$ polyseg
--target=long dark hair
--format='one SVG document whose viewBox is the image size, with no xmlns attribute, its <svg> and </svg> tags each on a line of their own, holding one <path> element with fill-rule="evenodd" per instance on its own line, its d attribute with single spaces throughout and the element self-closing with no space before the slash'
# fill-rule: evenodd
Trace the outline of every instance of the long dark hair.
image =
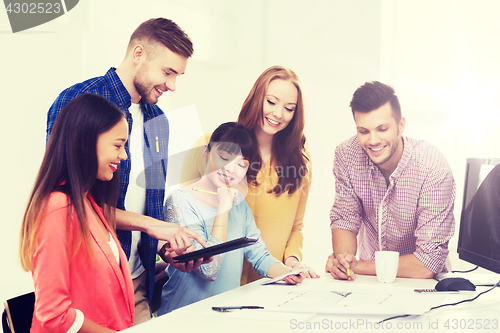
<svg viewBox="0 0 500 333">
<path fill-rule="evenodd" d="M 46 204 L 51 193 L 58 191 L 65 193 L 68 198 L 68 217 L 74 212 L 78 219 L 84 242 L 88 245 L 90 241 L 90 232 L 85 213 L 84 202 L 84 194 L 89 191 L 96 203 L 102 207 L 107 220 L 113 229 L 115 225 L 115 211 L 119 190 L 119 177 L 115 176 L 110 182 L 97 180 L 98 162 L 96 146 L 99 135 L 111 129 L 124 117 L 124 113 L 114 104 L 102 97 L 91 94 L 82 94 L 71 101 L 62 109 L 56 120 L 47 144 L 46 151 L 25 212 L 23 220 L 20 241 L 20 255 L 23 268 L 28 271 L 32 269 L 32 257 L 37 245 L 37 234 Z M 72 250 L 76 252 L 81 243 L 81 238 Z"/>
<path fill-rule="evenodd" d="M 280 66 L 274 66 L 269 68 L 262 73 L 254 84 L 243 105 L 238 118 L 238 122 L 250 129 L 255 137 L 255 128 L 260 126 L 263 122 L 263 107 L 267 89 L 270 83 L 274 80 L 279 79 L 291 82 L 297 89 L 298 97 L 294 115 L 287 127 L 274 135 L 272 145 L 272 158 L 275 163 L 275 169 L 279 178 L 278 183 L 270 192 L 278 196 L 287 191 L 289 195 L 293 194 L 300 186 L 302 179 L 308 174 L 307 166 L 308 158 L 305 153 L 305 148 L 306 138 L 303 132 L 305 122 L 304 111 L 304 107 L 301 84 L 297 75 L 290 69 Z M 259 153 L 256 160 L 251 163 L 251 168 L 249 168 L 249 173 L 253 172 L 258 173 L 262 166 L 262 161 Z M 289 172 L 291 167 L 292 172 Z"/>
</svg>

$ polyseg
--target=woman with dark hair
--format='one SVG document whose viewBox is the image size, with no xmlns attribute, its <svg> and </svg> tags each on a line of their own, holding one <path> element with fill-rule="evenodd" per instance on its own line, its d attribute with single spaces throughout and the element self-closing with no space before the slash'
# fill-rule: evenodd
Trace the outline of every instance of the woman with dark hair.
<svg viewBox="0 0 500 333">
<path fill-rule="evenodd" d="M 241 193 L 234 187 L 245 180 L 250 161 L 258 154 L 250 131 L 239 123 L 231 122 L 220 125 L 213 133 L 204 154 L 207 171 L 201 179 L 185 188 L 173 191 L 167 200 L 164 210 L 164 219 L 169 222 L 177 223 L 198 233 L 210 246 L 242 237 L 260 238 L 260 232 L 257 228 L 251 212 Z M 260 241 L 250 246 L 215 256 L 211 263 L 202 265 L 196 270 L 190 273 L 185 273 L 170 267 L 166 270 L 170 279 L 165 283 L 162 293 L 162 304 L 157 313 L 161 315 L 183 306 L 235 288 L 239 286 L 242 270 L 243 261 L 245 257 L 261 275 L 273 278 L 291 272 L 291 268 L 287 267 L 270 255 L 264 243 Z M 290 284 L 296 284 L 302 282 L 303 276 L 292 275 L 286 276 L 285 281 Z M 195 248 L 200 249 L 201 245 L 195 243 Z"/>
<path fill-rule="evenodd" d="M 118 177 L 113 177 L 121 162 L 127 158 L 124 147 L 128 137 L 128 126 L 123 114 L 115 105 L 104 98 L 90 94 L 83 94 L 74 99 L 63 108 L 54 125 L 38 175 L 23 218 L 20 241 L 20 255 L 23 268 L 27 271 L 32 271 L 36 300 L 31 332 L 112 332 L 132 326 L 134 318 L 134 297 L 131 277 L 127 259 L 116 237 L 114 228 L 115 210 L 119 188 Z"/>
<path fill-rule="evenodd" d="M 304 133 L 304 107 L 301 84 L 297 75 L 290 69 L 280 66 L 273 66 L 264 71 L 254 84 L 243 105 L 237 121 L 242 124 L 250 131 L 257 143 L 258 153 L 251 162 L 247 174 L 250 185 L 246 199 L 253 213 L 257 227 L 260 229 L 262 237 L 271 254 L 290 268 L 302 268 L 303 220 L 312 177 L 310 159 L 305 148 L 306 139 Z M 182 173 L 183 186 L 203 176 L 205 166 L 202 160 L 200 149 L 194 149 L 187 154 Z M 246 284 L 262 277 L 245 262 L 241 284 Z M 311 269 L 308 276 L 318 276 Z M 246 193 L 246 188 L 240 188 L 241 192 Z M 242 186 L 247 187 L 245 182 Z"/>
</svg>

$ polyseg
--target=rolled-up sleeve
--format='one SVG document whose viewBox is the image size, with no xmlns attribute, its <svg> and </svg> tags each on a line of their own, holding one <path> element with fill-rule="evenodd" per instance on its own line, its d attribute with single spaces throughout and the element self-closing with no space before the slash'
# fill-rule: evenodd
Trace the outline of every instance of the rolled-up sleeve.
<svg viewBox="0 0 500 333">
<path fill-rule="evenodd" d="M 430 174 L 422 189 L 417 212 L 417 227 L 415 231 L 416 243 L 416 248 L 414 255 L 430 270 L 435 273 L 441 272 L 445 264 L 449 252 L 448 243 L 455 231 L 455 222 L 453 212 L 456 188 L 454 180 L 450 171 L 440 170 Z"/>
</svg>

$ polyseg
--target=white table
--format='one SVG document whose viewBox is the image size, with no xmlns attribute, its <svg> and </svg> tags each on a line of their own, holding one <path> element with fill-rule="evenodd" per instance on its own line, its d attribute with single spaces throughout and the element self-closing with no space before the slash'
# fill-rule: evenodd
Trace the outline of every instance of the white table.
<svg viewBox="0 0 500 333">
<path fill-rule="evenodd" d="M 320 288 L 329 288 L 333 290 L 352 290 L 353 292 L 371 290 L 378 292 L 406 291 L 410 297 L 414 288 L 434 288 L 436 280 L 408 279 L 398 279 L 392 284 L 379 284 L 375 276 L 358 275 L 356 281 L 338 281 L 325 274 L 319 279 L 307 279 L 299 286 L 276 285 L 262 286 L 260 280 L 176 310 L 170 313 L 129 329 L 125 332 L 281 332 L 339 331 L 360 332 L 400 331 L 411 332 L 500 332 L 500 288 L 497 288 L 473 301 L 454 306 L 445 307 L 427 312 L 422 315 L 394 319 L 381 324 L 378 322 L 392 316 L 369 314 L 336 314 L 300 312 L 280 312 L 264 310 L 237 310 L 221 313 L 212 310 L 212 306 L 237 305 L 258 305 L 267 304 L 289 292 Z M 458 294 L 447 294 L 441 303 L 451 303 L 470 298 L 489 288 L 478 287 L 475 292 L 462 292 Z M 250 301 L 254 304 L 244 303 Z"/>
</svg>

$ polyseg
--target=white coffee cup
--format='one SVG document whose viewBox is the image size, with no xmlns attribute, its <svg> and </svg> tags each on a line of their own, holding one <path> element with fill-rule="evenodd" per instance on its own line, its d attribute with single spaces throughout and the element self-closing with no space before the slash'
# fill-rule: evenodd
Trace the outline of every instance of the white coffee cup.
<svg viewBox="0 0 500 333">
<path fill-rule="evenodd" d="M 399 261 L 399 252 L 395 251 L 375 251 L 375 257 L 376 273 L 378 281 L 382 283 L 392 283 L 395 281 L 397 273 Z"/>
</svg>

